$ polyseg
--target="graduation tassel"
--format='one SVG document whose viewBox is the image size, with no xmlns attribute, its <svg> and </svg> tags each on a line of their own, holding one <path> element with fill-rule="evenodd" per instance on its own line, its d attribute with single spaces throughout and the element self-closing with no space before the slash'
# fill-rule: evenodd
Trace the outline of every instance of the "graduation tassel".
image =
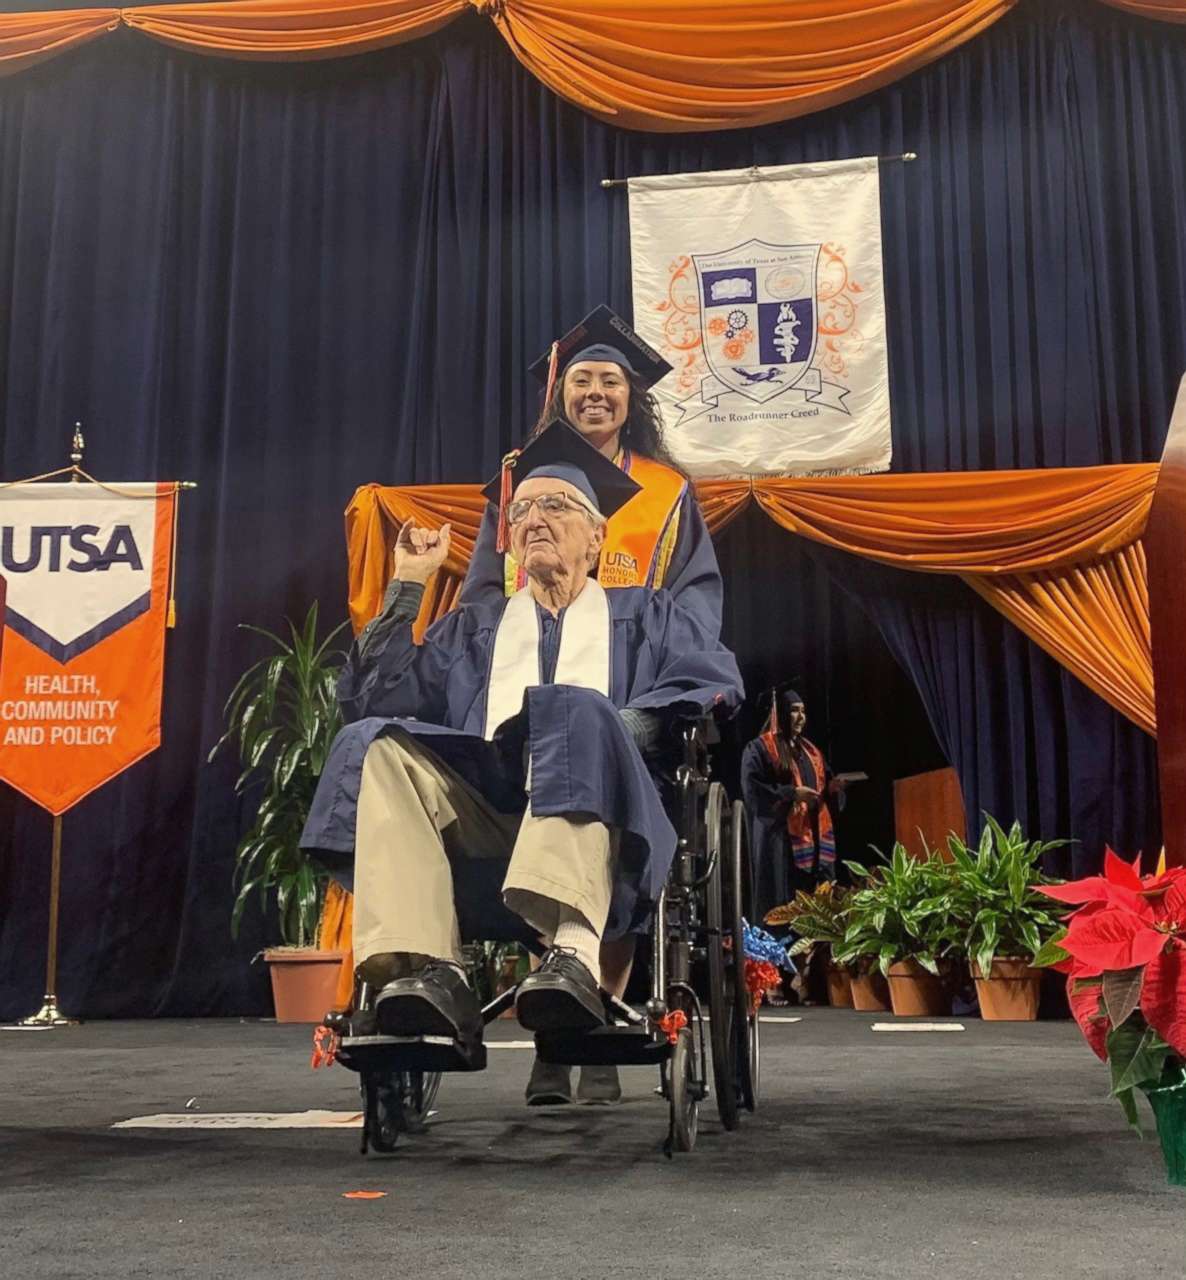
<svg viewBox="0 0 1186 1280">
<path fill-rule="evenodd" d="M 545 413 L 546 414 L 551 401 L 557 377 L 559 340 L 554 340 L 550 349 L 547 380 L 544 399 Z"/>
<path fill-rule="evenodd" d="M 500 493 L 497 528 L 496 549 L 498 553 L 504 553 L 509 545 L 509 526 L 507 516 L 507 507 L 510 501 L 512 492 L 511 471 L 519 454 L 519 450 L 513 450 L 502 458 L 500 484 Z"/>
</svg>

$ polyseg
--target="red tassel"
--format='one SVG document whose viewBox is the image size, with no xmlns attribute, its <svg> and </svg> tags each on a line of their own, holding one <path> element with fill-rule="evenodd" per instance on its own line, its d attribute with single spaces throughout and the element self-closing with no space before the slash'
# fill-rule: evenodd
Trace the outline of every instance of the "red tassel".
<svg viewBox="0 0 1186 1280">
<path fill-rule="evenodd" d="M 509 545 L 509 523 L 507 517 L 507 507 L 510 501 L 512 492 L 511 471 L 519 453 L 518 449 L 514 450 L 503 457 L 501 469 L 499 507 L 498 514 L 496 547 L 497 553 L 504 553 Z"/>
</svg>

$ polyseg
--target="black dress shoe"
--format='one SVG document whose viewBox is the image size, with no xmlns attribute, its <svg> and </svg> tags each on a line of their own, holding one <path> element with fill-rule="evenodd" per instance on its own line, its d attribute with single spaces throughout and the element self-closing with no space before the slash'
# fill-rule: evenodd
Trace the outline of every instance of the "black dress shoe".
<svg viewBox="0 0 1186 1280">
<path fill-rule="evenodd" d="M 379 1031 L 389 1036 L 447 1036 L 462 1042 L 480 1042 L 482 1035 L 481 1013 L 475 997 L 458 968 L 445 962 L 432 961 L 415 975 L 390 982 L 379 992 L 375 1007 Z"/>
<path fill-rule="evenodd" d="M 571 1077 L 571 1067 L 564 1065 L 545 1063 L 536 1056 L 525 1093 L 526 1103 L 530 1107 L 564 1105 L 572 1102 Z"/>
<path fill-rule="evenodd" d="M 516 1003 L 516 1014 L 521 1025 L 532 1031 L 570 1030 L 588 1030 L 605 1024 L 604 1008 L 596 980 L 587 967 L 569 949 L 553 948 L 546 953 L 539 968 L 528 975 L 519 985 Z"/>
</svg>

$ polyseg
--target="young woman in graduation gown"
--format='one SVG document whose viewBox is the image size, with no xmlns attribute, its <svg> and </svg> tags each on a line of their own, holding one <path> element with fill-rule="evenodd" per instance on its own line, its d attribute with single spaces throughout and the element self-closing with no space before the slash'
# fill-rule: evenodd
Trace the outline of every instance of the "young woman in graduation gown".
<svg viewBox="0 0 1186 1280">
<path fill-rule="evenodd" d="M 659 411 L 649 389 L 672 368 L 607 307 L 600 306 L 560 340 L 530 370 L 549 388 L 536 431 L 558 418 L 570 424 L 641 486 L 642 491 L 610 519 L 597 575 L 602 587 L 637 586 L 664 588 L 716 638 L 720 634 L 723 587 L 711 539 L 692 486 L 664 449 Z M 498 547 L 498 510 L 492 503 L 486 509 L 460 596 L 460 603 L 488 602 L 513 593 L 522 585 L 520 570 L 511 556 Z"/>
</svg>

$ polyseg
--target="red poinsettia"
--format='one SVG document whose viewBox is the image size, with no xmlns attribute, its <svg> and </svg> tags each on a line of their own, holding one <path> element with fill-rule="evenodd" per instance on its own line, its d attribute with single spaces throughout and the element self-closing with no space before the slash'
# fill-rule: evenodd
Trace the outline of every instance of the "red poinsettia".
<svg viewBox="0 0 1186 1280">
<path fill-rule="evenodd" d="M 1144 1022 L 1174 1053 L 1186 1058 L 1186 867 L 1177 867 L 1150 877 L 1139 874 L 1139 858 L 1131 865 L 1107 849 L 1103 874 L 1056 886 L 1039 886 L 1039 892 L 1078 908 L 1069 919 L 1065 935 L 1056 941 L 1066 956 L 1052 966 L 1067 973 L 1070 1007 L 1089 1044 L 1102 1060 L 1113 1059 L 1110 1035 L 1139 1013 Z"/>
</svg>

